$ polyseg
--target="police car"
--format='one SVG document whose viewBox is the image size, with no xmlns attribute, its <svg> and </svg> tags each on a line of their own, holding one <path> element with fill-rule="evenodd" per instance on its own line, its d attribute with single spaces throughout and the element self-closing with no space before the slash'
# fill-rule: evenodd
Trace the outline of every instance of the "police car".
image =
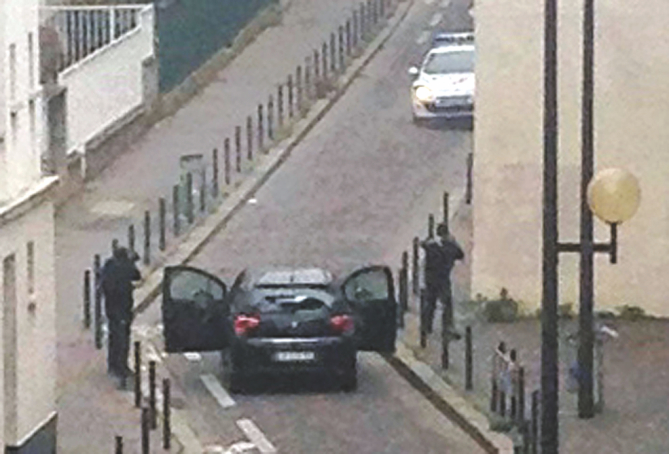
<svg viewBox="0 0 669 454">
<path fill-rule="evenodd" d="M 418 123 L 437 118 L 473 118 L 475 82 L 474 66 L 475 62 L 474 33 L 438 33 L 433 38 L 432 47 L 427 53 L 420 67 L 413 67 L 409 68 L 409 74 L 415 78 L 411 88 L 412 109 L 414 122 Z"/>
</svg>

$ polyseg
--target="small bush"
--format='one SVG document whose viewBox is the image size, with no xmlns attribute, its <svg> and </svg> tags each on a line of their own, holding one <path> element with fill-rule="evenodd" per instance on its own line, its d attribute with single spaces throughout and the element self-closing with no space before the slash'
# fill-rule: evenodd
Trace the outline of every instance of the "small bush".
<svg viewBox="0 0 669 454">
<path fill-rule="evenodd" d="M 573 307 L 573 303 L 563 303 L 565 304 L 560 304 L 558 308 L 558 314 L 559 318 L 564 319 L 573 319 L 574 317 Z"/>
<path fill-rule="evenodd" d="M 490 419 L 490 430 L 495 432 L 508 433 L 514 428 L 514 424 L 512 420 L 501 417 L 497 415 L 493 415 Z"/>
<path fill-rule="evenodd" d="M 519 304 L 508 296 L 508 291 L 504 288 L 502 288 L 499 299 L 485 302 L 483 311 L 483 315 L 486 321 L 494 323 L 503 322 L 513 322 L 519 317 Z"/>
<path fill-rule="evenodd" d="M 624 305 L 619 308 L 619 319 L 634 321 L 646 318 L 645 310 L 640 307 L 628 305 Z"/>
</svg>

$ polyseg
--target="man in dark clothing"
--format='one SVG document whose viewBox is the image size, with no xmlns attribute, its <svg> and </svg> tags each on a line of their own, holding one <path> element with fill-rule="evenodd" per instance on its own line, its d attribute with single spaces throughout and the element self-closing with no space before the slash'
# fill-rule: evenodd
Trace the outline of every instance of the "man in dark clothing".
<svg viewBox="0 0 669 454">
<path fill-rule="evenodd" d="M 131 257 L 127 248 L 119 247 L 114 249 L 113 256 L 106 261 L 102 270 L 101 283 L 105 301 L 105 309 L 108 321 L 109 334 L 108 351 L 108 372 L 124 380 L 129 373 L 127 362 L 130 344 L 130 327 L 132 322 L 133 294 L 134 287 L 132 283 L 141 280 L 141 275 L 134 263 L 136 256 Z"/>
<path fill-rule="evenodd" d="M 420 244 L 425 251 L 425 281 L 426 295 L 425 302 L 426 306 L 425 321 L 428 334 L 432 332 L 433 321 L 437 298 L 441 301 L 445 312 L 444 317 L 454 337 L 456 337 L 452 330 L 453 316 L 453 308 L 451 284 L 451 272 L 456 260 L 464 259 L 464 253 L 456 241 L 449 233 L 446 224 L 439 224 L 437 231 L 438 241 L 433 238 L 429 238 Z"/>
</svg>

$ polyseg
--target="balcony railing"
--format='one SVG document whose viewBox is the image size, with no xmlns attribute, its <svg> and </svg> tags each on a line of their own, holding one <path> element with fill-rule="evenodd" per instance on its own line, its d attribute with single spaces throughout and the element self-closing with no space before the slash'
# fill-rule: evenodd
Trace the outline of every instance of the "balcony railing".
<svg viewBox="0 0 669 454">
<path fill-rule="evenodd" d="M 58 72 L 62 71 L 82 60 L 88 56 L 122 38 L 140 26 L 140 13 L 152 5 L 114 5 L 112 6 L 61 6 L 43 7 L 42 12 L 42 41 L 43 59 L 52 61 Z"/>
</svg>

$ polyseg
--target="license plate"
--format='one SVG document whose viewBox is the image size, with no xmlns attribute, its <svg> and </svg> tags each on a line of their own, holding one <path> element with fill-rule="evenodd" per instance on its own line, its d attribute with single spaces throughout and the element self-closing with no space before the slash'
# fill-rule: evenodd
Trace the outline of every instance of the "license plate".
<svg viewBox="0 0 669 454">
<path fill-rule="evenodd" d="M 284 352 L 276 352 L 274 355 L 274 360 L 281 362 L 292 362 L 311 361 L 315 360 L 315 353 L 310 351 L 300 352 L 282 351 Z"/>
</svg>

